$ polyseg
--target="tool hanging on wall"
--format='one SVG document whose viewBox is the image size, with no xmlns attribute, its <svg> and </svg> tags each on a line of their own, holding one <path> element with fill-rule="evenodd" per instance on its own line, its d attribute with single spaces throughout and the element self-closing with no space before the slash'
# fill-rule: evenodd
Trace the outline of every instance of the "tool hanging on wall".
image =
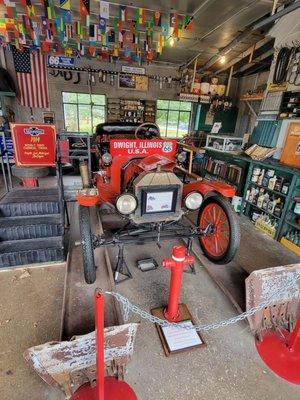
<svg viewBox="0 0 300 400">
<path fill-rule="evenodd" d="M 73 75 L 71 71 L 63 71 L 63 76 L 65 81 L 70 81 L 73 77 Z"/>
<path fill-rule="evenodd" d="M 287 75 L 287 79 L 289 83 L 293 85 L 298 86 L 300 85 L 300 47 L 298 46 L 299 47 L 294 47 L 291 52 L 290 61 Z"/>
<path fill-rule="evenodd" d="M 77 72 L 77 79 L 72 83 L 75 84 L 79 84 L 81 80 L 81 76 L 79 72 Z"/>
<path fill-rule="evenodd" d="M 279 52 L 277 57 L 273 78 L 273 83 L 278 84 L 279 84 L 286 81 L 287 73 L 287 71 L 291 54 L 291 49 L 287 47 L 282 47 Z"/>
</svg>

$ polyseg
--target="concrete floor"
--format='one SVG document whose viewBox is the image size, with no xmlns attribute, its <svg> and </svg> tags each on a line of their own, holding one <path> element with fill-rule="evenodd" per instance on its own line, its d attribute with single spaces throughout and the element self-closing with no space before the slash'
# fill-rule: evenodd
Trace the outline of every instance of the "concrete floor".
<svg viewBox="0 0 300 400">
<path fill-rule="evenodd" d="M 133 359 L 128 368 L 127 380 L 135 389 L 139 398 L 145 400 L 185 399 L 242 400 L 300 400 L 300 388 L 289 384 L 277 377 L 263 364 L 256 351 L 253 337 L 246 322 L 241 322 L 232 326 L 203 334 L 207 347 L 184 353 L 165 357 L 155 326 L 145 321 L 141 321 Z M 148 245 L 147 248 L 135 247 L 133 252 L 129 247 L 126 251 L 126 258 L 135 278 L 118 286 L 118 291 L 146 310 L 166 304 L 169 280 L 169 271 L 160 267 L 157 271 L 141 272 L 135 266 L 137 260 L 149 256 L 154 257 L 159 264 L 163 258 L 169 256 L 173 243 L 165 243 L 160 251 L 156 245 Z M 201 323 L 217 322 L 234 316 L 237 312 L 228 298 L 210 277 L 206 269 L 196 262 L 197 275 L 184 274 L 182 294 L 182 302 L 187 304 L 193 316 Z M 268 243 L 269 239 L 265 235 L 258 233 L 250 223 L 243 221 L 242 226 L 248 225 L 246 236 L 251 232 L 252 241 L 258 241 L 265 252 L 265 259 L 259 259 L 259 267 L 269 266 L 269 256 L 272 263 L 273 247 Z M 243 250 L 238 253 L 236 264 L 237 269 L 240 261 L 247 260 L 252 263 L 252 248 L 242 242 Z M 293 254 L 284 251 L 278 243 L 282 251 L 277 253 L 278 265 L 289 263 L 286 258 L 287 254 L 294 260 Z M 130 315 L 130 321 L 139 321 L 138 317 Z M 204 264 L 208 265 L 204 257 L 200 256 Z"/>
<path fill-rule="evenodd" d="M 274 375 L 262 362 L 256 352 L 253 338 L 245 322 L 203 334 L 207 347 L 176 355 L 166 359 L 154 325 L 142 320 L 137 337 L 133 359 L 129 365 L 126 379 L 134 388 L 140 400 L 206 399 L 213 400 L 300 400 L 300 388 L 289 384 Z M 61 400 L 65 397 L 56 390 L 47 386 L 23 361 L 22 352 L 27 347 L 57 338 L 61 315 L 59 302 L 62 297 L 62 284 L 64 280 L 64 268 L 54 269 L 39 274 L 37 269 L 32 269 L 31 278 L 15 280 L 13 270 L 6 275 L 0 274 L 1 309 L 0 314 L 0 400 Z M 300 258 L 284 248 L 278 243 L 257 231 L 246 218 L 241 218 L 242 236 L 241 246 L 234 261 L 227 266 L 216 266 L 208 262 L 197 250 L 196 275 L 184 274 L 182 301 L 187 304 L 194 317 L 201 323 L 209 323 L 228 318 L 237 314 L 234 304 L 239 308 L 243 309 L 244 278 L 254 269 L 300 262 Z M 155 245 L 126 248 L 125 255 L 134 279 L 117 286 L 117 290 L 145 310 L 166 304 L 170 272 L 161 267 L 157 270 L 143 273 L 135 267 L 137 260 L 149 256 L 154 257 L 160 265 L 162 258 L 170 256 L 172 246 L 178 243 L 164 242 L 161 250 Z M 93 308 L 86 303 L 87 296 L 92 300 L 91 289 L 82 282 L 77 282 L 76 309 L 79 310 L 81 303 L 88 314 L 84 317 L 85 324 L 91 324 Z M 75 321 L 68 329 L 68 335 L 79 333 L 70 331 L 77 328 Z M 78 279 L 83 278 L 76 262 L 76 270 L 74 275 Z M 82 323 L 82 312 L 77 312 L 77 327 Z M 114 250 L 110 250 L 111 259 L 114 263 L 116 254 Z M 138 317 L 130 315 L 130 321 L 139 321 Z M 223 292 L 235 294 L 230 300 Z M 87 331 L 93 327 L 80 326 L 81 330 Z M 36 326 L 35 321 L 41 322 Z M 60 292 L 56 292 L 56 286 Z"/>
</svg>

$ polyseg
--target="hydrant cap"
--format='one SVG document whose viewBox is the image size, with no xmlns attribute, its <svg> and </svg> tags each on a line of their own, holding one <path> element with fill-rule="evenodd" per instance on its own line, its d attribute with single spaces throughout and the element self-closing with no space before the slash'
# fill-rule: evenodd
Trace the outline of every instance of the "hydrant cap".
<svg viewBox="0 0 300 400">
<path fill-rule="evenodd" d="M 172 256 L 178 259 L 182 259 L 185 258 L 186 254 L 186 247 L 184 246 L 174 246 L 173 249 Z"/>
</svg>

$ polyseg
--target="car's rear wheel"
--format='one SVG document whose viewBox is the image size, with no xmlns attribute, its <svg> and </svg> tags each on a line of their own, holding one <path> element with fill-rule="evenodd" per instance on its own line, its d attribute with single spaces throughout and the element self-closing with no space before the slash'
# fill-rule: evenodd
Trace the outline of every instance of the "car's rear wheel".
<svg viewBox="0 0 300 400">
<path fill-rule="evenodd" d="M 228 202 L 216 196 L 212 196 L 207 199 L 200 208 L 198 216 L 198 226 L 203 230 L 207 230 L 207 234 L 199 236 L 199 242 L 205 256 L 211 261 L 218 264 L 227 264 L 233 259 L 240 244 L 240 230 L 236 215 L 230 206 Z"/>
<path fill-rule="evenodd" d="M 90 212 L 89 207 L 79 205 L 79 221 L 81 240 L 83 257 L 83 261 L 84 275 L 86 283 L 91 284 L 95 282 L 96 278 L 96 269 L 94 259 L 94 253 L 93 249 L 92 236 L 90 222 Z"/>
</svg>

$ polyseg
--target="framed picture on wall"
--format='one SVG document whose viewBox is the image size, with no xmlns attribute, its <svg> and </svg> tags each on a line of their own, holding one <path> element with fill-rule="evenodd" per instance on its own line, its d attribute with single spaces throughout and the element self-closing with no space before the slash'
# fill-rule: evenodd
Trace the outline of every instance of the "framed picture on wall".
<svg viewBox="0 0 300 400">
<path fill-rule="evenodd" d="M 132 74 L 120 73 L 119 76 L 119 88 L 129 89 L 134 90 L 143 91 L 147 91 L 148 89 L 148 78 L 147 76 L 137 75 Z"/>
<path fill-rule="evenodd" d="M 54 124 L 55 115 L 53 111 L 52 113 L 51 111 L 49 112 L 43 112 L 43 122 L 47 124 Z"/>
</svg>

